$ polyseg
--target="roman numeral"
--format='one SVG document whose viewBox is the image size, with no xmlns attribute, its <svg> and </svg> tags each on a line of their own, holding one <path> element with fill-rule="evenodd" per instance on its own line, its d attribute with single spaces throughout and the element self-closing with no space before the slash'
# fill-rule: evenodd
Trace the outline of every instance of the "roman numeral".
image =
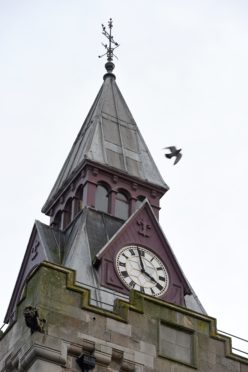
<svg viewBox="0 0 248 372">
<path fill-rule="evenodd" d="M 133 249 L 129 249 L 129 252 L 132 254 L 130 255 L 135 255 L 135 253 Z"/>
<path fill-rule="evenodd" d="M 143 258 L 145 256 L 145 252 L 142 250 L 140 250 L 140 254 Z"/>
<path fill-rule="evenodd" d="M 140 292 L 144 293 L 145 291 L 144 292 L 144 287 L 140 286 Z"/>
<path fill-rule="evenodd" d="M 165 282 L 165 278 L 160 276 L 159 277 L 158 279 Z"/>
<path fill-rule="evenodd" d="M 126 263 L 120 262 L 119 261 L 119 266 L 126 267 Z"/>
<path fill-rule="evenodd" d="M 129 276 L 127 271 L 122 271 L 121 273 L 123 277 L 128 277 Z"/>
<path fill-rule="evenodd" d="M 127 256 L 123 253 L 122 252 L 122 256 L 126 258 L 127 260 L 128 258 L 128 256 Z"/>
<path fill-rule="evenodd" d="M 162 267 L 158 267 L 157 270 L 158 271 L 163 270 Z"/>
<path fill-rule="evenodd" d="M 131 282 L 129 284 L 130 287 L 134 288 L 134 287 L 136 283 L 135 282 L 131 280 Z"/>
<path fill-rule="evenodd" d="M 152 288 L 150 288 L 152 296 L 153 295 L 155 295 L 155 293 Z"/>
<path fill-rule="evenodd" d="M 160 292 L 163 288 L 163 286 L 161 286 L 158 282 L 156 285 L 156 288 L 160 290 Z"/>
</svg>

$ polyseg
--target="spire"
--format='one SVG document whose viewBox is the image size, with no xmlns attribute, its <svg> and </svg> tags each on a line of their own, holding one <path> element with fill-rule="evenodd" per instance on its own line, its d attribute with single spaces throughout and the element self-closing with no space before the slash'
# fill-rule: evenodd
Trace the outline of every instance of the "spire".
<svg viewBox="0 0 248 372">
<path fill-rule="evenodd" d="M 108 21 L 109 33 L 102 24 L 103 33 L 107 38 L 109 43 L 104 46 L 106 53 L 100 57 L 107 56 L 107 61 L 106 66 L 107 72 L 104 76 L 104 81 L 78 135 L 66 160 L 51 192 L 42 210 L 46 214 L 57 199 L 82 170 L 86 162 L 93 162 L 134 178 L 135 182 L 142 181 L 158 187 L 166 192 L 168 188 L 158 170 L 146 144 L 128 107 L 115 81 L 115 76 L 112 72 L 114 68 L 113 60 L 114 54 L 114 50 L 120 45 L 114 41 L 112 34 L 112 20 Z"/>
<path fill-rule="evenodd" d="M 105 65 L 107 72 L 104 76 L 104 80 L 109 76 L 113 76 L 115 79 L 115 75 L 111 72 L 114 70 L 115 66 L 113 62 L 113 57 L 117 58 L 117 57 L 114 53 L 114 51 L 119 45 L 114 39 L 112 35 L 113 22 L 111 17 L 108 23 L 109 32 L 107 31 L 105 26 L 102 23 L 102 33 L 108 40 L 108 44 L 106 44 L 102 43 L 102 44 L 106 51 L 103 55 L 97 56 L 100 58 L 104 57 L 106 54 L 107 58 L 107 62 Z"/>
</svg>

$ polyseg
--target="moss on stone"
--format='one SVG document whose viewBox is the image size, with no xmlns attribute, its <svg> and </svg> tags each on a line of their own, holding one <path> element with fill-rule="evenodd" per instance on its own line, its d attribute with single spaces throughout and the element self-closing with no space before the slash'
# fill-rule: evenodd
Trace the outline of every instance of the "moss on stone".
<svg viewBox="0 0 248 372">
<path fill-rule="evenodd" d="M 66 337 L 70 339 L 69 330 L 72 332 L 71 339 L 75 336 L 75 332 L 86 334 L 101 332 L 105 329 L 105 323 L 107 318 L 111 318 L 121 322 L 130 323 L 132 326 L 132 341 L 135 345 L 135 339 L 145 341 L 148 337 L 154 344 L 158 343 L 157 338 L 159 324 L 164 322 L 172 326 L 187 329 L 198 334 L 199 341 L 202 337 L 211 338 L 223 342 L 225 346 L 226 356 L 234 360 L 241 360 L 248 365 L 248 360 L 231 353 L 230 339 L 217 333 L 215 319 L 195 312 L 189 309 L 163 301 L 153 297 L 145 295 L 135 291 L 130 291 L 130 295 L 129 302 L 120 299 L 116 300 L 113 312 L 90 304 L 90 290 L 77 285 L 75 282 L 75 271 L 62 266 L 43 261 L 33 272 L 27 281 L 25 292 L 21 302 L 18 304 L 17 315 L 18 324 L 16 328 L 19 334 L 24 334 L 26 330 L 23 315 L 23 310 L 25 306 L 35 306 L 40 310 L 42 315 L 47 321 L 50 334 L 55 334 L 59 331 L 62 337 Z M 105 332 L 103 336 L 108 340 L 110 335 Z"/>
</svg>

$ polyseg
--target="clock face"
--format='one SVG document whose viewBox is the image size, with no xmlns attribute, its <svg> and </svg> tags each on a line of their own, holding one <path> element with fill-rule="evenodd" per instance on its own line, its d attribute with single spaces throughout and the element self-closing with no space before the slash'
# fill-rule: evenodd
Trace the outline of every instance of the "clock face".
<svg viewBox="0 0 248 372">
<path fill-rule="evenodd" d="M 129 246 L 121 249 L 116 258 L 116 267 L 120 278 L 126 287 L 137 290 L 149 295 L 160 296 L 165 293 L 168 288 L 169 282 L 169 278 L 168 273 L 164 265 L 158 257 L 152 252 L 140 246 Z"/>
</svg>

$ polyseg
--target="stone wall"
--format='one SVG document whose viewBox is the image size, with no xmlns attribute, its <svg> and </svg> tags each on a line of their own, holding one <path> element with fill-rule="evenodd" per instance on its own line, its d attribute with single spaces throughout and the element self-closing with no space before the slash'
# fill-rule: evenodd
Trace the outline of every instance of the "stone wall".
<svg viewBox="0 0 248 372">
<path fill-rule="evenodd" d="M 129 303 L 118 299 L 112 312 L 90 305 L 90 291 L 75 285 L 75 273 L 71 270 L 48 263 L 42 263 L 35 271 L 29 279 L 22 299 L 18 306 L 16 320 L 6 331 L 0 342 L 0 372 L 16 371 L 43 372 L 81 371 L 76 359 L 81 355 L 94 356 L 96 363 L 94 371 L 123 371 L 147 372 L 154 371 L 185 372 L 197 370 L 203 372 L 248 372 L 248 359 L 232 354 L 230 339 L 220 335 L 216 331 L 216 323 L 215 319 L 134 291 L 130 293 Z M 36 322 L 27 321 L 28 327 L 25 321 L 23 313 L 27 307 L 37 310 Z"/>
</svg>

